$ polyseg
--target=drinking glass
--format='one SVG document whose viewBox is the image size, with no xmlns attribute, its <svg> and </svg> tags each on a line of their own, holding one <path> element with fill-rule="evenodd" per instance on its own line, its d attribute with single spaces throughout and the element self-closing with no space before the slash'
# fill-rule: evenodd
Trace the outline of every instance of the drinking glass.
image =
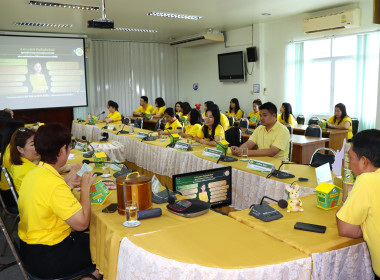
<svg viewBox="0 0 380 280">
<path fill-rule="evenodd" d="M 248 148 L 242 148 L 242 158 L 244 159 L 248 158 Z"/>
<path fill-rule="evenodd" d="M 133 201 L 127 201 L 125 202 L 126 216 L 126 222 L 123 223 L 124 226 L 130 227 L 134 227 L 140 225 L 140 221 L 137 220 L 137 202 Z"/>
</svg>

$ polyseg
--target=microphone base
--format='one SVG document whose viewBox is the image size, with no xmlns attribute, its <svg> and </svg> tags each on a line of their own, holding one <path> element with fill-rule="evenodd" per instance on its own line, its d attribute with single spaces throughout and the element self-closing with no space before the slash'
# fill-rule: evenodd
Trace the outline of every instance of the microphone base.
<svg viewBox="0 0 380 280">
<path fill-rule="evenodd" d="M 174 148 L 175 144 L 176 143 L 171 142 L 173 143 L 168 144 L 166 147 Z"/>
<path fill-rule="evenodd" d="M 121 130 L 117 133 L 122 134 L 129 134 L 129 132 L 124 130 Z"/>
<path fill-rule="evenodd" d="M 110 140 L 108 139 L 102 139 L 98 142 L 108 142 Z"/>
<path fill-rule="evenodd" d="M 83 154 L 83 157 L 86 158 L 91 158 L 92 157 L 94 153 L 92 152 L 87 153 Z"/>
<path fill-rule="evenodd" d="M 228 156 L 224 156 L 220 158 L 221 159 L 217 161 L 221 161 L 226 162 L 231 162 L 238 161 L 238 159 L 233 157 Z"/>
<path fill-rule="evenodd" d="M 250 215 L 261 220 L 265 222 L 267 222 L 279 219 L 283 217 L 283 215 L 278 211 L 269 205 L 265 203 L 261 204 L 254 204 L 249 214 Z"/>
</svg>

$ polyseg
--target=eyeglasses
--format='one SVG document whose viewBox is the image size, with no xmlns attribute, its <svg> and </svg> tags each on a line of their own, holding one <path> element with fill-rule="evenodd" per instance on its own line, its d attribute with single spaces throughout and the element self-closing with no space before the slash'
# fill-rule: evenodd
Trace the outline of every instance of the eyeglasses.
<svg viewBox="0 0 380 280">
<path fill-rule="evenodd" d="M 32 129 L 28 127 L 22 127 L 17 130 L 21 132 L 32 131 Z"/>
</svg>

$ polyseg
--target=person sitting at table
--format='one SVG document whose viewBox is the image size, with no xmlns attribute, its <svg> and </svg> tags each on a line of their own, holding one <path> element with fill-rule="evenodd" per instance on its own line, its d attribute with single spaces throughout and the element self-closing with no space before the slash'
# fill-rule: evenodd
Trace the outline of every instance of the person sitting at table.
<svg viewBox="0 0 380 280">
<path fill-rule="evenodd" d="M 352 139 L 353 135 L 352 130 L 352 121 L 350 117 L 347 114 L 345 105 L 343 103 L 339 103 L 335 105 L 335 107 L 334 116 L 331 116 L 327 121 L 327 125 L 329 128 L 338 129 L 344 129 L 349 130 L 348 135 L 348 140 Z"/>
<path fill-rule="evenodd" d="M 196 136 L 198 132 L 201 127 L 202 123 L 202 117 L 200 111 L 197 109 L 191 109 L 190 113 L 189 122 L 185 127 L 185 131 L 182 133 L 182 137 L 185 138 L 191 138 L 195 139 Z"/>
<path fill-rule="evenodd" d="M 166 109 L 165 104 L 165 102 L 162 97 L 159 97 L 155 99 L 155 104 L 156 108 L 154 109 L 152 113 L 153 117 L 158 118 L 162 118 Z"/>
<path fill-rule="evenodd" d="M 225 137 L 224 129 L 220 123 L 220 112 L 217 106 L 213 105 L 213 106 L 207 108 L 206 114 L 205 123 L 199 130 L 195 138 L 196 141 L 203 144 L 216 147 L 216 142 L 223 140 Z"/>
<path fill-rule="evenodd" d="M 379 224 L 380 216 L 380 130 L 374 129 L 370 129 L 361 131 L 352 138 L 352 145 L 349 151 L 351 169 L 356 177 L 355 183 L 346 200 L 336 216 L 338 231 L 340 236 L 352 238 L 364 238 L 367 244 L 370 254 L 373 268 L 375 275 L 375 279 L 380 279 L 380 228 Z"/>
<path fill-rule="evenodd" d="M 106 123 L 110 123 L 112 122 L 116 124 L 118 124 L 122 123 L 122 119 L 121 115 L 118 111 L 118 109 L 119 105 L 115 102 L 111 100 L 109 100 L 107 104 L 107 109 L 109 110 L 109 114 L 107 116 L 104 120 Z"/>
<path fill-rule="evenodd" d="M 32 276 L 40 278 L 62 278 L 91 272 L 96 278 L 100 278 L 99 272 L 92 263 L 89 245 L 89 234 L 81 232 L 88 228 L 91 214 L 90 195 L 90 188 L 97 176 L 85 171 L 80 180 L 80 203 L 75 197 L 70 188 L 59 174 L 58 170 L 65 165 L 70 153 L 71 135 L 69 130 L 61 124 L 49 123 L 39 128 L 34 138 L 36 151 L 40 154 L 41 160 L 38 166 L 28 172 L 25 176 L 20 189 L 18 204 L 20 215 L 18 231 L 20 239 L 20 252 L 25 268 Z"/>
<path fill-rule="evenodd" d="M 182 116 L 181 107 L 181 103 L 183 102 L 179 101 L 177 103 L 176 101 L 175 108 L 175 114 L 179 115 L 178 116 L 178 118 L 181 118 Z"/>
<path fill-rule="evenodd" d="M 229 110 L 226 113 L 226 115 L 230 115 L 234 117 L 235 119 L 236 120 L 242 118 L 243 114 L 242 110 L 240 108 L 239 102 L 237 98 L 233 98 L 232 100 L 231 98 Z"/>
<path fill-rule="evenodd" d="M 281 114 L 279 115 L 278 116 L 278 121 L 283 124 L 288 124 L 292 126 L 298 125 L 297 124 L 297 122 L 292 113 L 292 107 L 290 103 L 283 102 L 281 107 L 280 110 Z"/>
<path fill-rule="evenodd" d="M 227 130 L 229 128 L 230 124 L 228 118 L 222 113 L 220 113 L 220 122 L 224 130 Z M 218 104 L 217 106 L 213 101 L 206 101 L 204 104 L 204 113 L 202 115 L 203 118 L 205 118 L 205 113 L 207 112 L 207 108 L 212 106 L 214 105 L 218 107 L 219 110 Z"/>
<path fill-rule="evenodd" d="M 176 115 L 173 108 L 169 107 L 165 110 L 164 114 L 166 121 L 167 121 L 165 125 L 165 130 L 163 131 L 159 129 L 157 131 L 159 135 L 166 135 L 173 134 L 177 134 L 182 132 L 182 126 L 181 124 L 176 117 Z"/>
<path fill-rule="evenodd" d="M 248 118 L 250 121 L 255 123 L 260 120 L 260 113 L 259 108 L 262 104 L 261 100 L 259 99 L 255 99 L 253 102 L 252 106 L 253 108 L 253 112 L 250 112 L 248 116 Z M 252 117 L 252 121 L 251 119 Z"/>
<path fill-rule="evenodd" d="M 5 113 L 6 112 L 9 112 L 11 116 L 12 120 L 14 118 L 14 114 L 13 110 L 12 110 L 9 108 L 4 108 Z"/>
<path fill-rule="evenodd" d="M 141 96 L 140 99 L 140 107 L 138 108 L 134 111 L 133 116 L 141 116 L 147 114 L 151 114 L 153 111 L 154 110 L 152 105 L 148 104 L 148 97 L 146 96 Z"/>
<path fill-rule="evenodd" d="M 188 117 L 191 110 L 192 109 L 189 103 L 187 102 L 182 102 L 181 105 L 181 109 L 180 109 L 182 114 L 181 115 L 180 121 L 185 124 L 187 124 L 188 120 Z"/>
<path fill-rule="evenodd" d="M 249 140 L 240 146 L 240 148 L 232 145 L 231 150 L 232 154 L 239 156 L 242 156 L 242 148 L 248 148 L 248 156 L 266 156 L 278 158 L 285 161 L 288 158 L 289 152 L 290 135 L 288 129 L 277 120 L 277 108 L 272 102 L 268 102 L 260 106 L 260 117 L 261 125 L 255 129 L 253 134 L 250 136 Z"/>
</svg>

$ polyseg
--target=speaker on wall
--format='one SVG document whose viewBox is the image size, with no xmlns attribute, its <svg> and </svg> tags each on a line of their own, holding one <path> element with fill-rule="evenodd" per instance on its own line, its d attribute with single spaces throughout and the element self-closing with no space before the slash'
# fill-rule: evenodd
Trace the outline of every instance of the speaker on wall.
<svg viewBox="0 0 380 280">
<path fill-rule="evenodd" d="M 380 0 L 374 0 L 373 3 L 373 23 L 378 24 L 380 24 Z"/>
<path fill-rule="evenodd" d="M 248 62 L 256 62 L 258 59 L 257 55 L 257 51 L 256 47 L 250 47 L 246 49 Z"/>
</svg>

